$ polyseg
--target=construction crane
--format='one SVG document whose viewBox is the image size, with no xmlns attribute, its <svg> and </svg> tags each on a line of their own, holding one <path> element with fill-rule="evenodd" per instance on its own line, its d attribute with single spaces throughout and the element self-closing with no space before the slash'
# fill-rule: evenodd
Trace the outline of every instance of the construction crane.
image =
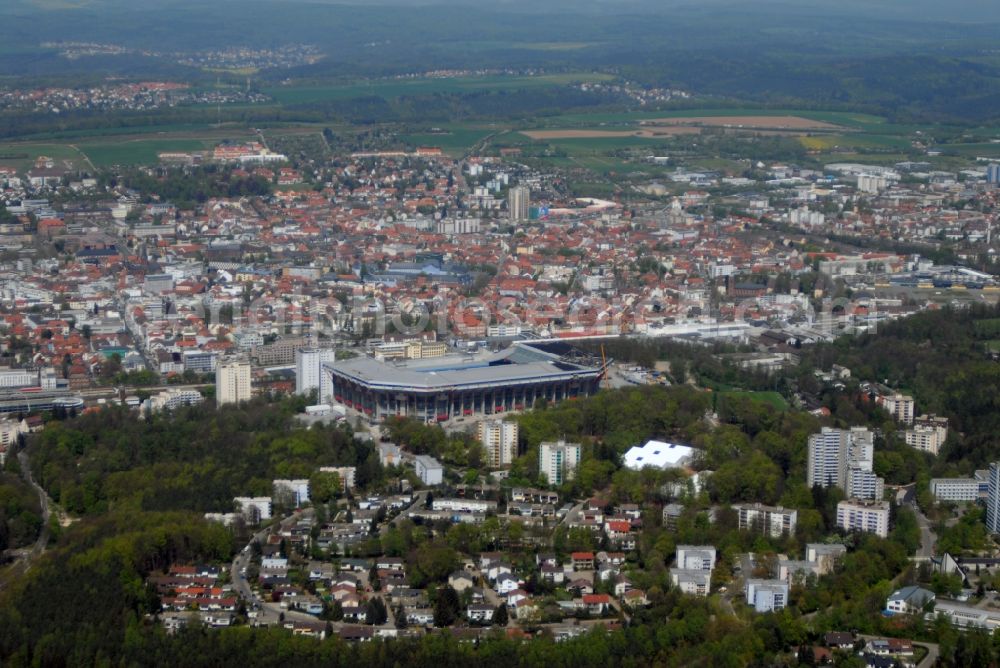
<svg viewBox="0 0 1000 668">
<path fill-rule="evenodd" d="M 605 385 L 605 389 L 611 389 L 610 379 L 609 377 L 607 365 L 607 360 L 605 352 L 605 348 L 603 344 L 601 344 L 601 354 L 603 374 L 603 378 Z"/>
</svg>

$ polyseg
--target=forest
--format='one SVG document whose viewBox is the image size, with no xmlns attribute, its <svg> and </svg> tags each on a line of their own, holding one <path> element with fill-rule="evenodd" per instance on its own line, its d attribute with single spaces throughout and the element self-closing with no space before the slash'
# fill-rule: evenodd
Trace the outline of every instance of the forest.
<svg viewBox="0 0 1000 668">
<path fill-rule="evenodd" d="M 73 514 L 90 516 L 124 508 L 147 512 L 171 511 L 230 512 L 234 496 L 270 495 L 273 478 L 309 478 L 319 466 L 357 466 L 358 485 L 365 486 L 378 481 L 383 473 L 372 445 L 354 439 L 352 433 L 344 428 L 319 426 L 308 429 L 293 425 L 295 412 L 305 400 L 291 399 L 271 405 L 260 399 L 243 408 L 216 409 L 208 405 L 188 407 L 169 414 L 157 414 L 146 420 L 138 420 L 125 408 L 112 408 L 68 422 L 51 423 L 32 446 L 32 465 L 36 479 L 62 507 Z"/>
<path fill-rule="evenodd" d="M 35 540 L 41 527 L 42 517 L 37 495 L 20 477 L 11 472 L 0 472 L 0 551 L 25 547 Z M 11 467 L 16 468 L 12 461 Z"/>
</svg>

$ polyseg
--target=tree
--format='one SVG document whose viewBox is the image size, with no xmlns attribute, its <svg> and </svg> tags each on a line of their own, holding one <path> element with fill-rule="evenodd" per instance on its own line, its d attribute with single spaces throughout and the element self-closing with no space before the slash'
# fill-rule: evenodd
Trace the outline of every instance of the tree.
<svg viewBox="0 0 1000 668">
<path fill-rule="evenodd" d="M 366 608 L 366 620 L 369 625 L 379 626 L 385 624 L 388 618 L 387 609 L 381 597 L 374 597 L 368 601 Z"/>
<path fill-rule="evenodd" d="M 493 619 L 493 624 L 500 626 L 507 626 L 509 619 L 507 607 L 505 603 L 501 601 L 497 606 L 494 612 Z"/>
<path fill-rule="evenodd" d="M 460 602 L 457 592 L 450 586 L 446 586 L 437 590 L 437 596 L 434 609 L 434 624 L 438 627 L 446 627 L 450 626 L 457 620 L 460 609 Z"/>
<path fill-rule="evenodd" d="M 319 504 L 327 504 L 341 492 L 341 483 L 339 475 L 335 472 L 327 472 L 317 471 L 309 478 L 310 486 L 310 497 L 313 502 Z"/>
</svg>

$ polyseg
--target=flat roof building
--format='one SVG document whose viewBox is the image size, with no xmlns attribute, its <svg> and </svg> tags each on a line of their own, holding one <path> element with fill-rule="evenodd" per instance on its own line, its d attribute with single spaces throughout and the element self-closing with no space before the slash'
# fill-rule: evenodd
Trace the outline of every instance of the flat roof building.
<svg viewBox="0 0 1000 668">
<path fill-rule="evenodd" d="M 383 362 L 368 356 L 322 364 L 323 373 L 329 376 L 334 400 L 377 420 L 390 416 L 409 416 L 425 421 L 445 421 L 459 416 L 492 415 L 521 410 L 532 405 L 540 398 L 555 401 L 597 393 L 606 365 L 600 358 L 560 341 L 519 342 L 499 352 L 476 355 L 451 355 L 428 359 Z"/>
<path fill-rule="evenodd" d="M 695 454 L 696 450 L 690 447 L 656 440 L 649 440 L 645 445 L 632 447 L 624 454 L 623 464 L 627 469 L 640 470 L 648 466 L 661 469 L 680 468 L 690 464 Z"/>
<path fill-rule="evenodd" d="M 852 499 L 839 502 L 837 506 L 837 525 L 847 531 L 858 531 L 874 533 L 884 538 L 888 536 L 890 507 L 888 502 L 882 501 Z"/>
<path fill-rule="evenodd" d="M 417 475 L 425 485 L 429 486 L 440 485 L 443 481 L 443 466 L 435 459 L 427 455 L 419 455 L 413 458 Z"/>
</svg>

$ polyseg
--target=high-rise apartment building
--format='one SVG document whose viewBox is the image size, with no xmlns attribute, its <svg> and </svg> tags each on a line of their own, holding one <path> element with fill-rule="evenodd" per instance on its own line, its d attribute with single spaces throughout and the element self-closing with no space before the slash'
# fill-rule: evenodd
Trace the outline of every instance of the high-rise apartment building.
<svg viewBox="0 0 1000 668">
<path fill-rule="evenodd" d="M 879 500 L 884 497 L 884 480 L 871 471 L 856 467 L 849 467 L 845 492 L 849 498 L 866 499 L 874 499 Z"/>
<path fill-rule="evenodd" d="M 987 166 L 986 175 L 987 183 L 995 185 L 1000 184 L 1000 164 L 995 163 Z"/>
<path fill-rule="evenodd" d="M 241 359 L 230 359 L 219 362 L 216 368 L 216 405 L 235 404 L 249 400 L 251 396 L 251 367 L 249 361 Z"/>
<path fill-rule="evenodd" d="M 881 397 L 881 406 L 888 412 L 898 421 L 905 424 L 913 424 L 915 415 L 915 402 L 913 398 L 909 396 L 896 393 L 897 394 Z"/>
<path fill-rule="evenodd" d="M 530 209 L 530 189 L 523 186 L 517 186 L 512 188 L 508 192 L 508 202 L 509 218 L 512 220 L 528 220 Z"/>
<path fill-rule="evenodd" d="M 510 465 L 517 453 L 517 448 L 519 433 L 519 423 L 500 420 L 488 420 L 479 423 L 479 438 L 487 453 L 487 460 L 491 468 L 499 468 Z"/>
<path fill-rule="evenodd" d="M 581 445 L 576 443 L 569 443 L 562 440 L 556 442 L 542 442 L 539 447 L 539 473 L 547 480 L 550 485 L 560 485 L 574 477 L 581 458 Z"/>
<path fill-rule="evenodd" d="M 988 476 L 988 491 L 986 503 L 986 521 L 987 529 L 992 533 L 1000 533 L 1000 462 L 995 462 L 990 464 Z"/>
<path fill-rule="evenodd" d="M 327 349 L 307 348 L 298 350 L 295 354 L 296 370 L 296 393 L 302 395 L 309 394 L 313 389 L 317 391 L 317 403 L 322 404 L 332 401 L 332 378 L 322 372 L 322 363 L 334 362 L 336 358 L 336 349 Z"/>
<path fill-rule="evenodd" d="M 823 487 L 836 486 L 848 492 L 848 477 L 851 469 L 858 469 L 871 472 L 873 464 L 874 445 L 872 432 L 862 427 L 856 427 L 846 430 L 824 427 L 820 433 L 810 436 L 808 446 L 808 459 L 807 482 L 810 487 L 817 486 Z"/>
</svg>

